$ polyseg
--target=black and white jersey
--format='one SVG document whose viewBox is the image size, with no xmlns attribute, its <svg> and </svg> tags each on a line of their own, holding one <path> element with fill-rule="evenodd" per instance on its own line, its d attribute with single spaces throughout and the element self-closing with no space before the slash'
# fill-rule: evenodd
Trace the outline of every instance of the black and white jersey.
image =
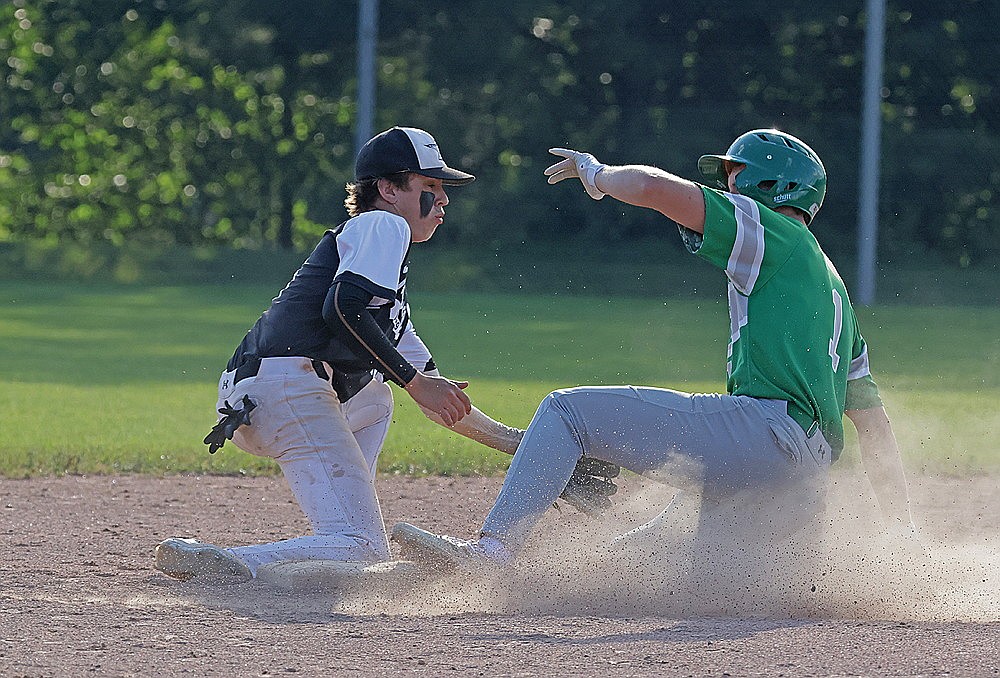
<svg viewBox="0 0 1000 678">
<path fill-rule="evenodd" d="M 335 230 L 337 267 L 334 282 L 341 281 L 352 283 L 372 294 L 373 298 L 368 307 L 379 326 L 394 345 L 398 345 L 409 320 L 409 308 L 406 299 L 406 280 L 411 234 L 409 226 L 403 218 L 385 211 L 378 210 L 364 213 L 346 222 Z"/>
<path fill-rule="evenodd" d="M 411 237 L 409 226 L 403 218 L 385 211 L 377 210 L 359 215 L 326 232 L 311 254 L 250 330 L 232 357 L 227 369 L 232 370 L 253 358 L 300 356 L 324 361 L 332 365 L 341 377 L 347 377 L 358 389 L 369 380 L 376 365 L 371 356 L 360 352 L 337 337 L 323 318 L 324 301 L 335 282 L 348 282 L 374 295 L 368 305 L 368 312 L 393 346 L 397 346 L 410 324 L 410 313 L 406 297 L 406 278 Z M 339 393 L 344 398 L 354 393 Z"/>
</svg>

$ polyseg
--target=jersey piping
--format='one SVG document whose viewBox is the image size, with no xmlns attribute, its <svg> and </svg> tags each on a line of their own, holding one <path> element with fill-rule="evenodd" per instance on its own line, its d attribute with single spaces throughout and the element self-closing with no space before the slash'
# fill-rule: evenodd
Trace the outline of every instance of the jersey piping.
<svg viewBox="0 0 1000 678">
<path fill-rule="evenodd" d="M 360 336 L 352 325 L 344 315 L 339 302 L 341 288 L 338 285 L 334 295 L 334 304 L 339 319 L 349 332 L 358 342 L 372 357 L 382 367 L 381 371 L 389 376 L 398 383 L 405 384 L 408 382 L 388 365 L 376 351 Z"/>
</svg>

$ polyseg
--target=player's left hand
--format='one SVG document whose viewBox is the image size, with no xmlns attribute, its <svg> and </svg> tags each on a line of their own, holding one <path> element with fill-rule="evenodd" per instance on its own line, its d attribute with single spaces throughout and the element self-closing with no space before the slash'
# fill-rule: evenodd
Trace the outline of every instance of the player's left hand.
<svg viewBox="0 0 1000 678">
<path fill-rule="evenodd" d="M 560 497 L 579 511 L 592 517 L 611 507 L 611 497 L 619 490 L 611 480 L 619 475 L 621 470 L 618 465 L 591 457 L 582 457 L 578 462 L 568 483 Z"/>
<path fill-rule="evenodd" d="M 599 162 L 593 154 L 562 148 L 550 148 L 549 153 L 565 158 L 549 167 L 544 171 L 548 184 L 554 184 L 566 179 L 575 177 L 579 178 L 589 196 L 596 200 L 603 198 L 606 194 L 599 190 L 595 183 L 596 175 L 607 166 Z"/>
</svg>

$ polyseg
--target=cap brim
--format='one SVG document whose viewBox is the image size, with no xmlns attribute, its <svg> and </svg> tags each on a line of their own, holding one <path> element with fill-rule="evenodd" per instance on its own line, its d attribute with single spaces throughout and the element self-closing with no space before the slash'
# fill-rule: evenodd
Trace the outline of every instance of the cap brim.
<svg viewBox="0 0 1000 678">
<path fill-rule="evenodd" d="M 446 167 L 413 170 L 414 173 L 433 178 L 440 179 L 445 185 L 462 185 L 470 183 L 476 179 L 474 175 L 444 166 Z"/>
</svg>

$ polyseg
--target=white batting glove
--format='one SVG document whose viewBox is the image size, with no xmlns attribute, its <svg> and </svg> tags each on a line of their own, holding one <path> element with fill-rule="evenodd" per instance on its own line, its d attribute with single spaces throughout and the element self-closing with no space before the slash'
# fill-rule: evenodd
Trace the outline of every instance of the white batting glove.
<svg viewBox="0 0 1000 678">
<path fill-rule="evenodd" d="M 565 158 L 549 167 L 543 172 L 548 178 L 547 183 L 554 184 L 568 178 L 579 178 L 589 196 L 598 201 L 606 195 L 596 187 L 595 176 L 607 166 L 600 162 L 591 154 L 563 148 L 550 148 L 549 153 Z"/>
</svg>

